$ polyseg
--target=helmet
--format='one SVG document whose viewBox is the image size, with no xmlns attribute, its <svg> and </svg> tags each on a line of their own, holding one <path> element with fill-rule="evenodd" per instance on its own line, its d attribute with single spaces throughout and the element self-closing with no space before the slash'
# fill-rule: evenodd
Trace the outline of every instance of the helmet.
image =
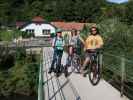
<svg viewBox="0 0 133 100">
<path fill-rule="evenodd" d="M 57 33 L 61 33 L 63 31 L 61 29 L 57 29 L 56 32 Z"/>
</svg>

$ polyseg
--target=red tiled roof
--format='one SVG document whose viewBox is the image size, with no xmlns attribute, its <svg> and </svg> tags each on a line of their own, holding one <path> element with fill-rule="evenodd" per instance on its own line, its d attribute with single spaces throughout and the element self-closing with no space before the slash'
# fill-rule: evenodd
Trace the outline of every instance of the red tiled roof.
<svg viewBox="0 0 133 100">
<path fill-rule="evenodd" d="M 20 27 L 24 25 L 26 22 L 18 21 L 16 23 L 16 27 Z"/>
<path fill-rule="evenodd" d="M 51 24 L 58 28 L 65 30 L 70 30 L 74 29 L 78 30 L 82 30 L 85 24 L 86 23 L 82 23 L 70 22 L 51 22 Z"/>
<path fill-rule="evenodd" d="M 43 22 L 44 21 L 43 17 L 39 16 L 37 16 L 33 18 L 32 21 L 37 22 Z"/>
</svg>

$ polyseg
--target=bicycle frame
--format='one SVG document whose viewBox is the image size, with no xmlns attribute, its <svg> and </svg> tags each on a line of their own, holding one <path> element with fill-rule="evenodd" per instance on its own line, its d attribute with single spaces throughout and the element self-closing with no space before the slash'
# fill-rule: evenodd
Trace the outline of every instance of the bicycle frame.
<svg viewBox="0 0 133 100">
<path fill-rule="evenodd" d="M 99 55 L 97 51 L 96 53 L 92 53 L 92 57 L 91 55 L 90 60 L 89 73 L 88 72 L 89 76 L 89 79 L 92 84 L 93 85 L 97 85 L 99 83 L 100 79 L 100 73 L 101 75 L 100 68 L 100 61 L 99 63 L 100 59 L 99 61 Z M 95 79 L 95 80 L 94 81 L 94 79 Z"/>
</svg>

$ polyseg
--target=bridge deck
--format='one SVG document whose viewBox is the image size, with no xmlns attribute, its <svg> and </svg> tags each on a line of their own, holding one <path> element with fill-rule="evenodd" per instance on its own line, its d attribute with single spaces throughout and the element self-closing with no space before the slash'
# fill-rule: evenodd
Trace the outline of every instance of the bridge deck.
<svg viewBox="0 0 133 100">
<path fill-rule="evenodd" d="M 130 100 L 125 97 L 121 98 L 120 96 L 120 92 L 113 87 L 104 80 L 101 80 L 99 84 L 96 86 L 92 86 L 89 81 L 88 77 L 85 78 L 83 77 L 79 74 L 72 73 L 68 78 L 65 78 L 63 74 L 58 78 L 56 77 L 55 76 L 53 72 L 50 76 L 47 72 L 48 72 L 48 68 L 50 67 L 52 54 L 53 53 L 51 48 L 45 48 L 43 49 L 44 55 L 43 67 L 44 75 L 44 83 L 45 100 Z M 65 64 L 66 56 L 65 52 L 63 55 L 62 63 Z"/>
</svg>

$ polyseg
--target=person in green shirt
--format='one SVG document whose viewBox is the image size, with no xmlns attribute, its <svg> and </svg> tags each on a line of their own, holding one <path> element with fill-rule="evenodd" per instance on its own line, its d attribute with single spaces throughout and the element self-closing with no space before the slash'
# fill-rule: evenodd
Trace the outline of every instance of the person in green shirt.
<svg viewBox="0 0 133 100">
<path fill-rule="evenodd" d="M 51 65 L 51 66 L 48 73 L 55 72 L 57 73 L 57 75 L 60 73 L 61 61 L 64 48 L 64 40 L 62 36 L 62 31 L 60 30 L 59 29 L 56 33 L 56 35 L 53 40 L 52 42 L 52 46 L 54 50 L 53 59 Z M 54 66 L 55 62 L 56 64 L 57 56 L 60 57 L 58 59 L 58 63 L 55 70 Z"/>
</svg>

